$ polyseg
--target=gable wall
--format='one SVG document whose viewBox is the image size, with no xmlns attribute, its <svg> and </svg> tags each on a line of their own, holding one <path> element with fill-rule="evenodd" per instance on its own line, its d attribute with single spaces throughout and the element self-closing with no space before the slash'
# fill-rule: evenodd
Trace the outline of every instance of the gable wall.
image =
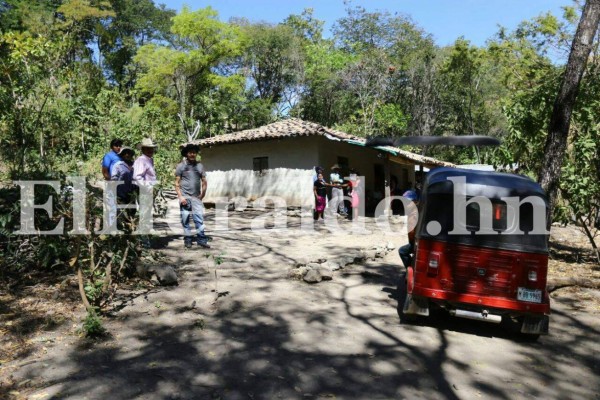
<svg viewBox="0 0 600 400">
<path fill-rule="evenodd" d="M 207 171 L 208 188 L 206 198 L 206 202 L 214 202 L 217 197 L 223 197 L 232 198 L 238 196 L 242 196 L 250 200 L 269 195 L 275 195 L 283 198 L 287 204 L 296 206 L 313 204 L 312 184 L 313 168 L 318 164 L 318 152 L 317 137 L 296 137 L 286 139 L 221 145 L 208 148 L 202 148 L 201 155 L 201 160 Z M 253 171 L 253 157 L 268 157 L 269 170 L 262 175 Z"/>
</svg>

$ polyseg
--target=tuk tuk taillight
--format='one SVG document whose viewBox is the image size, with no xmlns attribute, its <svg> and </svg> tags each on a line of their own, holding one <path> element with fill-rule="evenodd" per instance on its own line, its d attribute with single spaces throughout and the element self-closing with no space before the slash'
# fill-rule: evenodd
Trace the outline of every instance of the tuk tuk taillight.
<svg viewBox="0 0 600 400">
<path fill-rule="evenodd" d="M 431 252 L 429 255 L 428 268 L 428 272 L 427 270 L 428 275 L 430 275 L 434 276 L 438 274 L 439 266 L 440 265 L 441 253 L 437 252 Z"/>
<path fill-rule="evenodd" d="M 528 275 L 528 280 L 534 282 L 538 281 L 537 280 L 537 271 L 535 270 L 529 270 Z"/>
</svg>

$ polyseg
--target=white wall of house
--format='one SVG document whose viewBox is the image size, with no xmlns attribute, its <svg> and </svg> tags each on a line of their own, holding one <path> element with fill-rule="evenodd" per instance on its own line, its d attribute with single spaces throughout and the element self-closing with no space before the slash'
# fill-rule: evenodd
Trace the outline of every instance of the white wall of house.
<svg viewBox="0 0 600 400">
<path fill-rule="evenodd" d="M 314 167 L 318 165 L 323 166 L 328 181 L 331 166 L 338 162 L 338 157 L 347 157 L 350 167 L 358 170 L 365 178 L 365 189 L 372 194 L 375 189 L 375 164 L 379 164 L 383 172 L 384 159 L 378 157 L 379 151 L 317 136 L 218 145 L 201 150 L 201 160 L 207 171 L 208 188 L 205 202 L 214 202 L 219 197 L 233 198 L 241 195 L 250 201 L 265 196 L 280 196 L 291 206 L 312 206 L 314 201 L 313 196 L 313 183 Z M 391 163 L 391 174 L 396 176 L 403 190 L 410 182 L 414 183 L 414 166 Z M 253 161 L 254 157 L 268 157 L 269 170 L 262 174 L 253 171 Z"/>
<path fill-rule="evenodd" d="M 250 200 L 265 196 L 278 196 L 284 198 L 289 206 L 311 205 L 313 201 L 312 180 L 314 168 L 318 162 L 318 156 L 317 137 L 297 137 L 284 139 L 220 145 L 209 148 L 203 148 L 201 152 L 201 160 L 207 171 L 208 188 L 205 201 L 214 202 L 216 198 L 221 197 L 233 198 L 240 195 Z M 253 171 L 253 161 L 254 157 L 268 157 L 268 164 L 269 170 L 262 174 Z"/>
</svg>

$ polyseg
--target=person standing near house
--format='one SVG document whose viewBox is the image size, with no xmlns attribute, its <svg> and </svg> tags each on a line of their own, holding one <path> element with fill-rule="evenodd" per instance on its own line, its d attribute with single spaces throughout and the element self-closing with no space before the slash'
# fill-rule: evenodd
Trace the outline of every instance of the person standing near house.
<svg viewBox="0 0 600 400">
<path fill-rule="evenodd" d="M 122 146 L 122 140 L 118 139 L 113 139 L 110 144 L 111 150 L 105 154 L 102 160 L 101 165 L 102 174 L 105 181 L 110 181 L 113 167 L 117 162 L 121 160 L 118 154 Z M 106 221 L 110 227 L 116 222 L 116 199 L 111 191 L 108 191 L 104 207 L 104 212 L 108 217 Z"/>
<path fill-rule="evenodd" d="M 185 159 L 177 165 L 175 175 L 175 187 L 179 200 L 180 206 L 181 220 L 184 231 L 184 244 L 186 248 L 192 248 L 192 234 L 189 223 L 189 217 L 191 215 L 195 225 L 197 235 L 196 240 L 198 245 L 204 248 L 211 248 L 208 244 L 208 238 L 205 234 L 204 228 L 203 215 L 204 207 L 202 201 L 205 195 L 207 187 L 206 173 L 202 164 L 197 162 L 197 155 L 199 151 L 199 146 L 192 144 L 187 144 L 180 152 Z"/>
<path fill-rule="evenodd" d="M 321 218 L 321 220 L 324 220 L 324 212 L 326 205 L 326 193 L 327 187 L 331 185 L 326 182 L 323 177 L 323 173 L 319 172 L 313 186 L 313 191 L 315 198 L 315 204 L 314 219 L 315 221 L 319 220 L 319 215 Z"/>
<path fill-rule="evenodd" d="M 135 152 L 131 147 L 123 146 L 119 153 L 120 161 L 114 164 L 111 175 L 111 181 L 124 182 L 116 187 L 117 203 L 122 204 L 132 204 L 134 201 L 134 193 L 137 188 L 133 183 L 133 157 L 135 156 Z M 125 209 L 118 221 L 124 220 L 121 217 L 125 216 L 124 221 L 128 219 L 132 220 L 135 214 L 135 210 L 129 209 Z"/>
<path fill-rule="evenodd" d="M 406 269 L 407 268 L 412 265 L 412 260 L 414 252 L 415 236 L 415 230 L 417 222 L 416 220 L 418 217 L 418 213 L 409 213 L 407 216 L 407 226 L 412 228 L 408 233 L 408 244 L 404 245 L 399 248 L 399 255 Z M 419 196 L 416 191 L 412 190 L 407 190 L 402 196 L 410 200 L 417 206 L 419 202 Z"/>
<path fill-rule="evenodd" d="M 331 202 L 334 207 L 337 207 L 337 211 L 340 215 L 345 216 L 347 215 L 344 203 L 343 184 L 344 182 L 341 176 L 340 171 L 340 167 L 338 164 L 334 164 L 331 168 L 332 172 L 330 175 L 330 184 L 333 185 L 332 189 L 332 193 Z"/>
<path fill-rule="evenodd" d="M 323 174 L 324 171 L 322 167 L 320 166 L 316 166 L 315 169 L 315 174 L 313 176 L 313 183 L 317 181 L 318 177 L 319 174 Z"/>
<path fill-rule="evenodd" d="M 102 167 L 102 172 L 103 178 L 107 181 L 111 180 L 112 166 L 120 160 L 119 153 L 123 143 L 123 141 L 119 139 L 113 139 L 110 144 L 111 150 L 105 154 L 103 158 L 101 163 Z"/>
<path fill-rule="evenodd" d="M 157 177 L 154 165 L 153 157 L 158 146 L 149 138 L 144 138 L 138 146 L 142 153 L 135 161 L 133 165 L 133 181 L 140 189 L 140 199 L 148 189 L 152 192 L 152 188 L 157 184 Z M 153 230 L 151 225 L 153 206 L 153 195 L 152 201 L 148 204 L 140 202 L 140 225 L 144 225 L 144 229 Z M 147 235 L 142 237 L 143 246 L 147 248 L 151 247 L 150 239 Z"/>
<path fill-rule="evenodd" d="M 350 220 L 357 220 L 358 216 L 360 202 L 360 198 L 362 191 L 362 183 L 359 177 L 359 172 L 354 170 L 350 170 L 350 175 L 349 186 L 351 198 L 351 209 Z"/>
<path fill-rule="evenodd" d="M 137 185 L 141 185 L 143 184 L 153 186 L 157 183 L 156 174 L 153 157 L 158 146 L 149 138 L 144 138 L 138 146 L 142 153 L 142 155 L 136 159 L 133 165 L 133 179 Z"/>
<path fill-rule="evenodd" d="M 114 164 L 111 175 L 111 180 L 124 182 L 117 187 L 117 199 L 122 204 L 131 204 L 133 192 L 135 191 L 135 186 L 133 183 L 133 168 L 135 152 L 132 148 L 125 146 L 121 148 L 119 153 L 120 161 Z"/>
</svg>

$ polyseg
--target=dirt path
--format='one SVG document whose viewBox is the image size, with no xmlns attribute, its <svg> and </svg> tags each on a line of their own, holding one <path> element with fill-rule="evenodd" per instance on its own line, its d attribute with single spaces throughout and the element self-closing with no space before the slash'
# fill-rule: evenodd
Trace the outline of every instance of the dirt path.
<svg viewBox="0 0 600 400">
<path fill-rule="evenodd" d="M 297 261 L 320 257 L 331 258 L 392 241 L 396 247 L 402 244 L 406 235 L 387 236 L 376 230 L 370 235 L 324 235 L 325 227 L 313 234 L 273 232 L 260 236 L 247 229 L 252 213 L 233 213 L 230 232 L 214 232 L 213 250 L 184 250 L 181 238 L 168 236 L 163 242 L 165 254 L 178 269 L 180 286 L 122 293 L 113 317 L 105 322 L 113 336 L 99 343 L 86 342 L 65 330 L 50 332 L 42 338 L 43 351 L 3 366 L 0 374 L 12 374 L 12 380 L 21 383 L 20 395 L 33 399 L 272 399 L 330 398 L 377 399 L 406 398 L 451 399 L 495 398 L 586 399 L 600 398 L 600 310 L 596 302 L 577 300 L 561 289 L 553 296 L 550 335 L 529 344 L 493 325 L 445 317 L 409 325 L 398 323 L 398 255 L 391 251 L 385 258 L 336 271 L 333 280 L 312 285 L 290 279 L 287 272 Z M 218 282 L 214 279 L 215 261 L 210 255 L 222 256 L 224 262 L 218 268 Z M 290 224 L 299 227 L 300 219 L 291 219 Z M 374 226 L 373 220 L 367 220 L 367 229 Z"/>
</svg>

